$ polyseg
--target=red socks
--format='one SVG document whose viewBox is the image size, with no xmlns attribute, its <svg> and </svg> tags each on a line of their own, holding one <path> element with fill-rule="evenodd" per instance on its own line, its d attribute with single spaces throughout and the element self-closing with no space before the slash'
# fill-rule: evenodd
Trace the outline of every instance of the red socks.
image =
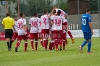
<svg viewBox="0 0 100 66">
<path fill-rule="evenodd" d="M 67 32 L 71 39 L 73 38 L 72 33 L 69 31 Z"/>
<path fill-rule="evenodd" d="M 20 44 L 20 41 L 17 41 L 16 46 L 16 48 L 18 48 Z"/>
<path fill-rule="evenodd" d="M 47 50 L 48 40 L 44 39 L 43 42 L 45 49 L 46 50 Z"/>
<path fill-rule="evenodd" d="M 27 50 L 28 42 L 25 42 L 24 45 L 24 51 L 27 52 Z"/>
<path fill-rule="evenodd" d="M 49 46 L 49 50 L 52 50 L 52 42 L 50 42 Z"/>
<path fill-rule="evenodd" d="M 58 39 L 55 39 L 55 47 L 58 52 Z"/>
<path fill-rule="evenodd" d="M 43 40 L 40 40 L 40 42 L 42 46 L 43 47 L 44 47 Z"/>
<path fill-rule="evenodd" d="M 37 50 L 38 45 L 38 41 L 35 41 L 35 50 Z"/>
<path fill-rule="evenodd" d="M 31 45 L 33 51 L 34 49 L 34 44 L 33 40 L 31 40 Z"/>
<path fill-rule="evenodd" d="M 34 49 L 34 41 L 32 40 L 31 39 L 31 45 L 33 51 Z M 37 51 L 38 41 L 35 41 L 35 51 L 36 49 Z"/>
<path fill-rule="evenodd" d="M 62 49 L 63 40 L 61 38 L 60 41 L 60 48 Z"/>
<path fill-rule="evenodd" d="M 65 50 L 66 41 L 64 39 L 63 42 L 63 50 Z"/>
</svg>

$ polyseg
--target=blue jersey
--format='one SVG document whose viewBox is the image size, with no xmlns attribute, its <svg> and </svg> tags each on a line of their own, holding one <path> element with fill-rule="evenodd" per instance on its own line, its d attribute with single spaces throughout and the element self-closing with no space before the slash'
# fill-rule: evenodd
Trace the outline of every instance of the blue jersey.
<svg viewBox="0 0 100 66">
<path fill-rule="evenodd" d="M 89 32 L 87 31 L 91 32 L 91 30 L 89 26 L 89 21 L 90 23 L 92 19 L 90 14 L 83 14 L 81 18 L 82 30 L 84 32 Z"/>
</svg>

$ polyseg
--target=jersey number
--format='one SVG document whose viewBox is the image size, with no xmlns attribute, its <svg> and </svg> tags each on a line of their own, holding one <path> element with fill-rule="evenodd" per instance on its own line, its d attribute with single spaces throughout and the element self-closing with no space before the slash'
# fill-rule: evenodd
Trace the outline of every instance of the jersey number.
<svg viewBox="0 0 100 66">
<path fill-rule="evenodd" d="M 86 19 L 82 19 L 82 25 L 86 25 Z"/>
<path fill-rule="evenodd" d="M 37 26 L 37 22 L 32 22 L 32 25 L 30 26 L 34 27 L 32 26 L 36 27 Z"/>
<path fill-rule="evenodd" d="M 59 20 L 55 19 L 55 25 L 60 26 L 61 22 L 61 20 Z"/>
<path fill-rule="evenodd" d="M 46 20 L 46 18 L 43 18 L 43 22 L 46 26 L 47 25 Z"/>
<path fill-rule="evenodd" d="M 23 28 L 22 22 L 20 22 L 19 24 L 18 22 L 18 27 L 19 29 Z"/>
</svg>

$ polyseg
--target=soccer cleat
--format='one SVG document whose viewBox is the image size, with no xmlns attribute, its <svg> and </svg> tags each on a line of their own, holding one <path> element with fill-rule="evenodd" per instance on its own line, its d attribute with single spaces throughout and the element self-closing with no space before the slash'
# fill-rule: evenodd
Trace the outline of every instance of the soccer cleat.
<svg viewBox="0 0 100 66">
<path fill-rule="evenodd" d="M 31 50 L 34 51 L 34 49 Z"/>
<path fill-rule="evenodd" d="M 26 50 L 24 50 L 24 52 L 29 52 Z"/>
<path fill-rule="evenodd" d="M 10 51 L 9 47 L 8 50 L 9 51 Z"/>
<path fill-rule="evenodd" d="M 60 49 L 55 49 L 57 51 Z"/>
<path fill-rule="evenodd" d="M 18 52 L 18 48 L 16 46 L 15 51 L 16 52 Z"/>
<path fill-rule="evenodd" d="M 94 52 L 89 51 L 91 52 L 88 52 L 88 54 L 92 54 Z"/>
<path fill-rule="evenodd" d="M 80 52 L 82 53 L 83 52 L 82 47 L 83 46 L 78 47 L 80 48 Z"/>
<path fill-rule="evenodd" d="M 9 50 L 12 51 L 11 47 Z"/>
<path fill-rule="evenodd" d="M 75 39 L 73 37 L 72 40 L 72 44 L 73 44 Z"/>
<path fill-rule="evenodd" d="M 61 45 L 59 50 L 61 51 L 62 49 Z"/>
<path fill-rule="evenodd" d="M 34 49 L 37 51 L 37 48 Z"/>
</svg>

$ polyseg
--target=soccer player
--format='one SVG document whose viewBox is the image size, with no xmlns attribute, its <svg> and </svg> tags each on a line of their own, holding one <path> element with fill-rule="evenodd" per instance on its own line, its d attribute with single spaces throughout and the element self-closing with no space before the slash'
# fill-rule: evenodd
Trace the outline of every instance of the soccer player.
<svg viewBox="0 0 100 66">
<path fill-rule="evenodd" d="M 89 8 L 86 9 L 86 14 L 83 14 L 81 18 L 82 28 L 83 33 L 85 41 L 84 39 L 84 41 L 80 47 L 80 51 L 81 53 L 83 48 L 88 42 L 88 53 L 91 53 L 91 47 L 92 41 L 91 43 L 91 38 L 93 34 L 93 30 L 91 21 L 91 17 L 90 12 L 91 14 L 91 9 Z"/>
<path fill-rule="evenodd" d="M 50 22 L 48 14 L 48 11 L 44 11 L 44 15 L 41 16 L 41 21 L 42 25 L 41 23 L 42 28 L 43 40 L 43 44 L 45 48 L 45 50 L 47 50 L 48 42 L 49 34 Z"/>
<path fill-rule="evenodd" d="M 43 37 L 41 31 L 42 31 L 42 27 L 41 24 L 42 26 L 41 19 L 41 15 L 38 15 L 38 21 L 39 19 L 38 24 L 38 39 L 40 39 L 40 42 L 42 46 L 43 48 L 44 46 L 42 38 Z"/>
<path fill-rule="evenodd" d="M 54 5 L 53 10 L 56 10 L 56 13 L 59 9 L 61 12 L 60 16 L 66 17 L 64 18 L 66 19 L 68 15 L 61 9 L 60 9 L 55 6 Z M 72 43 L 74 43 L 74 39 L 70 30 L 67 31 L 67 32 L 71 39 L 72 39 Z"/>
<path fill-rule="evenodd" d="M 13 33 L 14 22 L 13 18 L 11 18 L 9 13 L 7 13 L 6 16 L 2 21 L 2 26 L 4 27 L 5 31 L 5 36 L 7 44 L 8 50 L 9 51 L 11 51 L 12 47 L 12 43 L 11 40 Z"/>
<path fill-rule="evenodd" d="M 53 26 L 52 25 L 53 19 L 56 15 L 57 16 L 56 10 L 52 10 L 50 14 L 50 19 L 51 23 L 50 30 L 50 36 L 51 40 L 49 46 L 49 50 L 53 50 L 55 48 L 54 43 L 55 45 L 55 41 L 53 37 L 53 33 L 51 32 L 53 32 L 52 28 Z"/>
<path fill-rule="evenodd" d="M 38 42 L 38 23 L 39 21 L 37 17 L 39 15 L 36 13 L 34 13 L 32 19 L 31 17 L 29 21 L 30 27 L 30 33 L 31 45 L 33 51 L 34 49 L 34 39 L 35 41 L 35 50 L 37 50 Z"/>
<path fill-rule="evenodd" d="M 55 6 L 54 5 L 53 10 L 56 10 L 56 14 L 59 9 L 61 12 L 60 16 L 62 16 L 66 18 L 67 18 L 67 14 L 61 9 L 60 9 Z"/>
<path fill-rule="evenodd" d="M 17 23 L 18 18 L 15 14 L 14 18 L 15 26 L 14 24 L 13 32 L 12 43 L 15 41 L 18 36 L 18 35 L 17 31 L 18 27 L 16 23 Z"/>
<path fill-rule="evenodd" d="M 62 48 L 62 24 L 64 21 L 63 22 L 64 19 L 61 15 L 60 17 L 61 12 L 62 11 L 58 10 L 57 14 L 58 15 L 51 19 L 53 20 L 51 24 L 52 24 L 52 29 L 51 27 L 52 31 L 53 37 L 55 40 L 55 48 L 58 52 L 58 45 L 60 40 L 60 51 Z"/>
<path fill-rule="evenodd" d="M 24 51 L 27 52 L 27 48 L 28 44 L 27 39 L 27 30 L 26 19 L 24 19 L 24 15 L 25 17 L 24 13 L 20 13 L 20 17 L 22 17 L 16 21 L 18 22 L 16 23 L 18 27 L 18 31 L 17 29 L 18 32 L 17 43 L 16 42 L 15 52 L 18 52 L 18 48 L 20 44 L 22 39 L 24 39 L 25 43 L 24 41 Z"/>
<path fill-rule="evenodd" d="M 64 20 L 64 23 L 62 23 L 62 27 L 63 31 L 62 33 L 63 45 L 63 50 L 65 50 L 65 47 L 67 43 L 67 38 L 66 40 L 67 34 L 66 33 L 68 30 L 68 22 L 65 18 Z"/>
</svg>

